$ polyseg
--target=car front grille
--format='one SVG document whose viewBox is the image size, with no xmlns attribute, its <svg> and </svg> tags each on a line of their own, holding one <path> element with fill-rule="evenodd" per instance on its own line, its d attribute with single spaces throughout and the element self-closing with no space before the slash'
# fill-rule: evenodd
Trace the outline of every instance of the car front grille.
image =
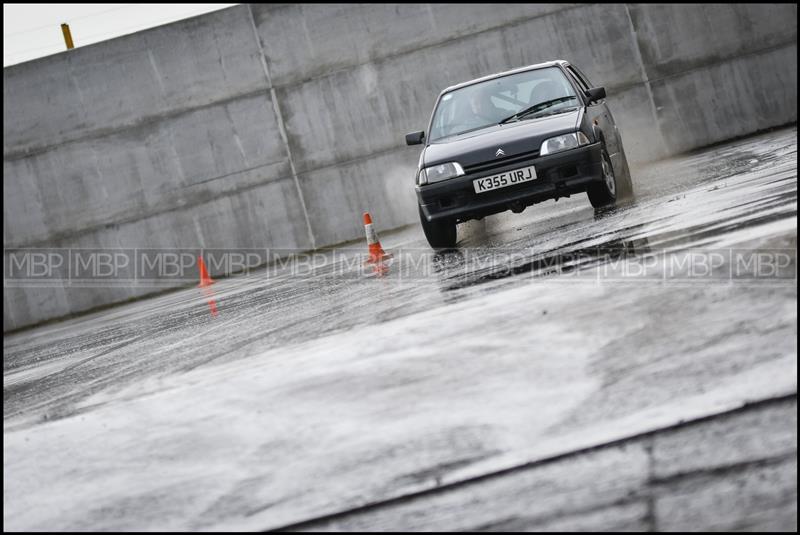
<svg viewBox="0 0 800 535">
<path fill-rule="evenodd" d="M 465 174 L 473 174 L 484 173 L 518 163 L 524 162 L 538 156 L 540 150 L 535 150 L 523 153 L 500 159 L 464 167 Z"/>
</svg>

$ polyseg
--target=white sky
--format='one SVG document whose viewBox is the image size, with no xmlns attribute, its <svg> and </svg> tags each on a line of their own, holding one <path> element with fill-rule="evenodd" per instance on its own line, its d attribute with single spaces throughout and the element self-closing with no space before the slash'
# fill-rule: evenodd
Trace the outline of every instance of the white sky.
<svg viewBox="0 0 800 535">
<path fill-rule="evenodd" d="M 75 48 L 216 10 L 237 4 L 3 4 L 4 36 L 3 50 L 4 56 L 4 67 L 66 50 L 60 23 L 69 24 Z"/>
</svg>

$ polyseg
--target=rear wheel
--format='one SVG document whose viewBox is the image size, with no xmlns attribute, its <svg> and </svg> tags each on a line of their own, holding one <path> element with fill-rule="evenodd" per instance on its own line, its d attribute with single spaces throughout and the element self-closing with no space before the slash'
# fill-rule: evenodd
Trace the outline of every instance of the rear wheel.
<svg viewBox="0 0 800 535">
<path fill-rule="evenodd" d="M 448 221 L 440 221 L 428 222 L 424 215 L 420 207 L 419 212 L 421 224 L 425 235 L 428 242 L 432 248 L 436 249 L 453 248 L 456 244 L 457 238 L 456 223 Z"/>
<path fill-rule="evenodd" d="M 601 154 L 602 174 L 602 181 L 593 184 L 588 188 L 587 192 L 591 205 L 595 208 L 600 208 L 612 205 L 616 202 L 617 194 L 617 182 L 613 167 L 610 159 L 604 147 Z"/>
</svg>

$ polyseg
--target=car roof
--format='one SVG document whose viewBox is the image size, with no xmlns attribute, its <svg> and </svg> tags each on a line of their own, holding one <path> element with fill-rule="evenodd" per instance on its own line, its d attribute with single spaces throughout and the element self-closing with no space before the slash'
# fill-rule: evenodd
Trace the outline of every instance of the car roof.
<svg viewBox="0 0 800 535">
<path fill-rule="evenodd" d="M 570 64 L 564 60 L 552 60 L 550 61 L 541 63 L 518 68 L 482 77 L 450 86 L 441 91 L 440 96 L 448 92 L 478 83 L 530 70 L 555 66 L 560 65 L 564 66 Z"/>
</svg>

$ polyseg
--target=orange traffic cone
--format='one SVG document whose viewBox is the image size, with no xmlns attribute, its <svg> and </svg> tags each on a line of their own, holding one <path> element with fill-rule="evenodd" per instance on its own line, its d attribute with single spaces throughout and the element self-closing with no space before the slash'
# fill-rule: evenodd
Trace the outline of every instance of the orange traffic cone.
<svg viewBox="0 0 800 535">
<path fill-rule="evenodd" d="M 215 282 L 209 275 L 205 264 L 201 255 L 198 258 L 199 263 L 200 279 L 199 287 L 203 287 L 211 285 Z"/>
<path fill-rule="evenodd" d="M 369 249 L 369 258 L 366 262 L 373 263 L 377 263 L 387 258 L 391 258 L 392 255 L 387 253 L 383 250 L 377 235 L 372 226 L 372 220 L 369 213 L 365 212 L 363 215 L 366 237 Z"/>
</svg>

